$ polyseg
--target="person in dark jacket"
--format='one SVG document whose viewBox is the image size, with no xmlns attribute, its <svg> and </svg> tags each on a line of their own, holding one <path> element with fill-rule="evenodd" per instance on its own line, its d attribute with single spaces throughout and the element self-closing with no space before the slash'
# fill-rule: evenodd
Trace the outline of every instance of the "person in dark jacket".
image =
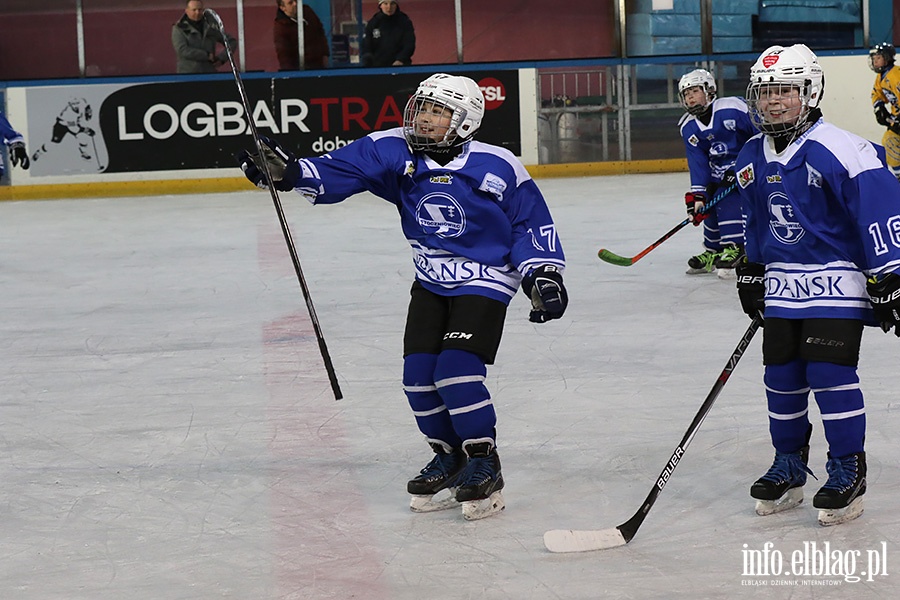
<svg viewBox="0 0 900 600">
<path fill-rule="evenodd" d="M 196 0 L 188 0 L 186 4 L 185 13 L 172 27 L 172 42 L 177 58 L 177 73 L 216 73 L 218 67 L 228 63 L 227 55 L 224 49 L 216 53 L 217 44 L 225 44 L 222 34 L 217 28 L 209 25 L 204 18 L 204 6 L 202 1 Z M 228 46 L 233 52 L 237 47 L 237 41 L 231 36 L 226 34 Z"/>
<path fill-rule="evenodd" d="M 379 10 L 367 24 L 361 46 L 361 61 L 364 66 L 376 67 L 399 66 L 407 66 L 411 64 L 411 58 L 415 51 L 415 34 L 412 22 L 408 16 L 401 11 L 396 1 L 392 0 L 380 0 L 379 5 Z"/>
<path fill-rule="evenodd" d="M 278 9 L 274 23 L 273 32 L 274 43 L 279 65 L 279 71 L 300 70 L 298 25 L 297 21 L 298 9 L 298 0 L 277 0 Z M 304 66 L 308 69 L 320 69 L 328 67 L 329 47 L 323 24 L 314 11 L 309 5 L 303 4 L 304 47 Z"/>
</svg>

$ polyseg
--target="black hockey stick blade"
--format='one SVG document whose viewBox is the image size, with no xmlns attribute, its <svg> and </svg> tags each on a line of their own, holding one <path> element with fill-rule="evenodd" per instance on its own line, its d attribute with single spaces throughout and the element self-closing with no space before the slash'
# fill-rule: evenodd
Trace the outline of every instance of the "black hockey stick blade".
<svg viewBox="0 0 900 600">
<path fill-rule="evenodd" d="M 602 260 L 608 263 L 620 266 L 631 266 L 647 254 L 666 241 L 688 224 L 692 222 L 691 218 L 686 218 L 667 232 L 657 240 L 633 257 L 625 257 L 612 252 L 608 249 L 602 248 L 598 251 L 598 257 Z M 720 202 L 735 189 L 737 183 L 733 183 L 726 188 L 719 190 L 714 197 L 704 208 L 702 212 L 707 212 Z"/>
<path fill-rule="evenodd" d="M 614 528 L 598 530 L 549 530 L 544 535 L 545 548 L 555 553 L 572 553 L 608 549 L 625 545 L 632 540 L 680 461 L 683 455 L 712 406 L 749 345 L 756 332 L 763 323 L 762 315 L 757 315 L 748 327 L 694 418 L 681 441 L 672 454 L 641 507 L 629 520 Z"/>
</svg>

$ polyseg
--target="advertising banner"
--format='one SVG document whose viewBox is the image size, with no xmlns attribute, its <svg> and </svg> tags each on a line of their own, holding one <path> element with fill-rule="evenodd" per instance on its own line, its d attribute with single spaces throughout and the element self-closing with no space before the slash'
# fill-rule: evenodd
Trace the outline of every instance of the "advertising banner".
<svg viewBox="0 0 900 600">
<path fill-rule="evenodd" d="M 33 154 L 31 177 L 84 174 L 165 171 L 188 169 L 236 169 L 234 157 L 240 150 L 254 148 L 246 115 L 233 80 L 113 84 L 29 88 L 27 92 L 29 149 Z M 387 75 L 362 75 L 309 78 L 244 79 L 253 119 L 262 135 L 273 136 L 301 157 L 324 154 L 372 132 L 401 126 L 405 104 L 421 80 L 428 76 L 418 73 Z M 512 70 L 463 73 L 478 82 L 486 98 L 486 115 L 476 138 L 521 154 L 518 71 Z"/>
</svg>

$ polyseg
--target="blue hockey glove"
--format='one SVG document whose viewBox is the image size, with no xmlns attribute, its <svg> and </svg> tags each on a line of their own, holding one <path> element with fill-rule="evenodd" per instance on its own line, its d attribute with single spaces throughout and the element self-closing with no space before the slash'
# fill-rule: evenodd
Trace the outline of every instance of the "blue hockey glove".
<svg viewBox="0 0 900 600">
<path fill-rule="evenodd" d="M 876 319 L 880 322 L 881 327 L 884 332 L 888 332 L 893 328 L 896 336 L 900 337 L 900 277 L 895 273 L 890 273 L 879 281 L 870 278 L 867 284 L 867 291 L 870 297 Z"/>
<path fill-rule="evenodd" d="M 566 309 L 568 302 L 567 292 L 563 283 L 562 276 L 555 266 L 545 265 L 534 270 L 523 279 L 522 285 L 524 293 L 529 296 L 532 302 L 533 309 L 530 313 L 529 320 L 536 323 L 541 323 L 562 317 Z"/>
<path fill-rule="evenodd" d="M 687 214 L 691 219 L 694 226 L 698 226 L 702 221 L 708 217 L 708 213 L 702 212 L 705 206 L 707 199 L 705 192 L 689 192 L 685 194 L 685 201 Z"/>
<path fill-rule="evenodd" d="M 263 157 L 268 167 L 275 189 L 282 191 L 290 191 L 294 189 L 301 173 L 297 158 L 289 151 L 284 148 L 276 141 L 261 135 Z M 266 178 L 259 155 L 244 150 L 235 157 L 248 180 L 261 189 L 268 189 Z"/>
<path fill-rule="evenodd" d="M 737 287 L 742 309 L 751 319 L 764 312 L 765 283 L 764 285 L 765 265 L 758 263 L 750 263 L 744 256 L 735 267 L 735 271 L 737 282 Z"/>
<path fill-rule="evenodd" d="M 26 150 L 25 145 L 22 141 L 17 141 L 9 145 L 10 162 L 13 166 L 17 166 L 21 165 L 21 168 L 27 170 L 31 164 Z"/>
<path fill-rule="evenodd" d="M 885 127 L 889 126 L 893 119 L 889 111 L 883 102 L 877 102 L 874 106 L 874 112 L 877 123 Z"/>
</svg>

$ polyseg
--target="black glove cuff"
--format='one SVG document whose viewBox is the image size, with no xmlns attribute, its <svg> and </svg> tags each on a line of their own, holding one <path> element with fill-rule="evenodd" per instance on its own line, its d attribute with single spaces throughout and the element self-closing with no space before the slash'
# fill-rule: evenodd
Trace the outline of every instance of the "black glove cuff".
<svg viewBox="0 0 900 600">
<path fill-rule="evenodd" d="M 523 292 L 530 298 L 531 298 L 535 283 L 536 277 L 541 276 L 550 279 L 561 285 L 563 280 L 561 275 L 556 267 L 551 265 L 544 265 L 533 270 L 523 278 L 522 285 Z"/>
</svg>

